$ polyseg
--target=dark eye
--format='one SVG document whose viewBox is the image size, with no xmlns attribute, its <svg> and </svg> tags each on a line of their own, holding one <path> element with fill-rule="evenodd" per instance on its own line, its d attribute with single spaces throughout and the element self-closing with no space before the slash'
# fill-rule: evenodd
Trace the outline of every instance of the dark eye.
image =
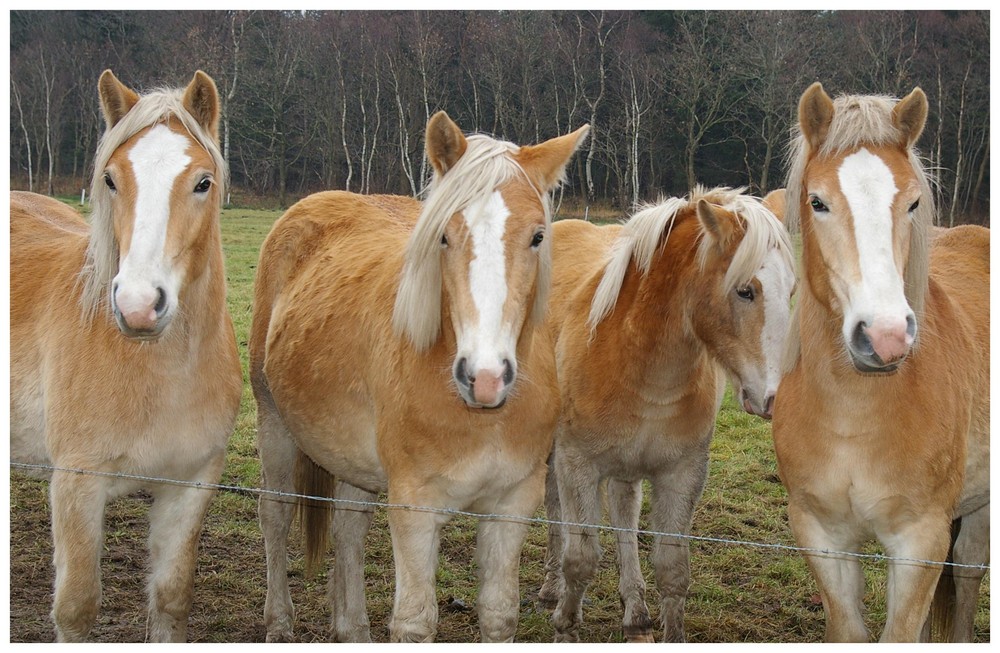
<svg viewBox="0 0 1000 653">
<path fill-rule="evenodd" d="M 531 248 L 536 248 L 543 242 L 544 238 L 544 232 L 536 232 L 533 237 L 531 243 Z"/>
<path fill-rule="evenodd" d="M 810 205 L 813 210 L 817 212 L 828 212 L 829 210 L 827 206 L 821 201 L 817 198 L 813 197 L 810 201 Z"/>
<path fill-rule="evenodd" d="M 197 193 L 206 193 L 211 188 L 212 182 L 210 178 L 204 177 L 193 190 Z"/>
<path fill-rule="evenodd" d="M 916 211 L 919 205 L 919 199 L 915 201 L 914 201 L 912 205 L 909 207 L 908 212 L 912 213 L 912 212 Z"/>
<path fill-rule="evenodd" d="M 441 238 L 440 244 L 442 248 L 444 248 L 448 247 L 449 243 L 448 242 L 447 236 L 443 234 Z"/>
<path fill-rule="evenodd" d="M 746 301 L 753 301 L 755 297 L 754 291 L 752 286 L 741 287 L 736 289 L 737 296 Z"/>
<path fill-rule="evenodd" d="M 105 183 L 108 188 L 112 191 L 116 191 L 116 187 L 109 173 L 105 173 L 103 177 Z"/>
</svg>

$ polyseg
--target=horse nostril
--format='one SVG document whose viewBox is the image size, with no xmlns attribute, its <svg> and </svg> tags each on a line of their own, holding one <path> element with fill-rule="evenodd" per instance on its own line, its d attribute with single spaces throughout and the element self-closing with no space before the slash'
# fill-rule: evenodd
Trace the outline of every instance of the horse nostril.
<svg viewBox="0 0 1000 653">
<path fill-rule="evenodd" d="M 457 361 L 454 375 L 461 385 L 469 386 L 475 380 L 469 378 L 467 372 L 467 359 L 464 356 Z"/>
<path fill-rule="evenodd" d="M 917 327 L 915 317 L 912 313 L 907 315 L 906 320 L 906 333 L 911 339 L 915 338 Z"/>
<path fill-rule="evenodd" d="M 154 307 L 154 311 L 158 317 L 162 315 L 166 307 L 166 294 L 162 288 L 157 288 L 158 296 L 157 301 Z"/>
<path fill-rule="evenodd" d="M 773 412 L 774 403 L 775 399 L 775 395 L 771 394 L 766 398 L 764 406 L 764 411 L 767 415 L 771 415 Z"/>
<path fill-rule="evenodd" d="M 859 322 L 854 329 L 852 336 L 852 345 L 856 352 L 869 357 L 875 353 L 874 348 L 870 339 L 866 333 L 869 325 L 865 322 Z"/>
<path fill-rule="evenodd" d="M 504 359 L 503 363 L 504 365 L 503 381 L 505 385 L 509 385 L 512 383 L 514 376 L 514 372 L 512 367 L 508 359 Z"/>
</svg>

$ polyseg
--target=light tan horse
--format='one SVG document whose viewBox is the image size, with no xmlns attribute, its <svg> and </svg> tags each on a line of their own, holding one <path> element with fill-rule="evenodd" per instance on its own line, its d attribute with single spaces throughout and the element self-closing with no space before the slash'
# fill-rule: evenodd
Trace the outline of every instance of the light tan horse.
<svg viewBox="0 0 1000 653">
<path fill-rule="evenodd" d="M 597 524 L 601 516 L 599 485 L 605 478 L 612 526 L 637 529 L 642 495 L 641 480 L 652 481 L 651 529 L 672 533 L 689 534 L 693 512 L 706 480 L 709 447 L 728 374 L 739 402 L 749 411 L 768 418 L 780 377 L 781 346 L 787 329 L 795 276 L 789 236 L 777 217 L 760 201 L 735 189 L 695 189 L 688 198 L 672 198 L 638 212 L 623 226 L 598 226 L 573 219 L 555 223 L 553 300 L 549 320 L 555 340 L 562 406 L 546 497 L 549 518 L 577 524 Z M 557 602 L 553 618 L 556 641 L 578 641 L 584 593 L 601 555 L 595 528 L 549 527 L 546 581 L 538 597 L 545 606 Z M 664 641 L 684 640 L 684 604 L 689 581 L 688 541 L 659 537 L 653 543 L 652 558 L 661 599 L 660 616 Z M 653 641 L 635 532 L 617 533 L 624 635 L 630 640 Z"/>
<path fill-rule="evenodd" d="M 466 137 L 442 111 L 428 122 L 425 147 L 436 174 L 424 203 L 398 196 L 364 196 L 341 192 L 318 193 L 297 203 L 276 223 L 261 250 L 250 345 L 251 377 L 258 405 L 259 443 L 265 487 L 315 496 L 327 492 L 335 476 L 338 498 L 370 502 L 387 489 L 389 503 L 529 517 L 542 501 L 547 459 L 559 406 L 552 346 L 539 326 L 545 312 L 551 262 L 549 194 L 588 128 L 533 146 L 520 147 L 480 135 Z M 389 631 L 393 641 L 433 640 L 437 626 L 435 580 L 441 526 L 450 516 L 434 511 L 393 509 L 388 512 L 396 571 L 396 595 Z M 522 522 L 483 518 L 478 529 L 479 621 L 483 641 L 512 640 L 518 619 L 518 563 L 527 525 Z M 371 508 L 347 505 L 332 516 L 337 563 L 329 578 L 335 640 L 370 640 L 363 579 L 363 543 L 371 521 Z M 265 497 L 259 507 L 267 554 L 268 586 L 265 615 L 268 641 L 292 638 L 293 610 L 288 588 L 286 543 L 293 505 Z M 329 512 L 310 509 L 306 511 L 307 559 L 323 557 Z"/>
<path fill-rule="evenodd" d="M 70 468 L 213 484 L 219 481 L 241 394 L 242 379 L 231 320 L 225 307 L 225 278 L 218 217 L 226 171 L 217 143 L 219 104 L 214 82 L 199 70 L 185 89 L 138 96 L 105 70 L 98 85 L 107 128 L 96 153 L 90 226 L 74 211 L 56 200 L 28 193 L 11 193 L 11 461 L 52 467 L 50 491 L 55 569 L 54 622 L 58 640 L 84 640 L 95 621 L 101 600 L 100 562 L 106 502 L 144 487 L 155 497 L 150 513 L 148 640 L 183 641 L 186 636 L 199 534 L 213 491 L 200 488 L 62 471 Z"/>
<path fill-rule="evenodd" d="M 799 127 L 787 189 L 787 217 L 802 223 L 804 281 L 793 326 L 787 373 L 780 386 L 774 412 L 773 431 L 780 473 L 789 495 L 789 521 L 797 541 L 803 547 L 854 553 L 868 540 L 877 539 L 891 559 L 888 565 L 887 616 L 882 641 L 916 641 L 921 635 L 940 574 L 942 606 L 957 599 L 952 627 L 945 637 L 970 641 L 982 570 L 956 567 L 941 575 L 942 566 L 920 562 L 950 559 L 961 564 L 984 564 L 989 558 L 989 230 L 974 226 L 951 229 L 928 244 L 927 231 L 934 215 L 933 194 L 913 148 L 924 127 L 928 104 L 920 88 L 898 102 L 882 96 L 845 96 L 833 101 L 817 82 L 804 93 L 799 103 Z M 822 596 L 828 641 L 868 641 L 863 617 L 864 578 L 858 558 L 849 556 L 806 554 Z"/>
</svg>

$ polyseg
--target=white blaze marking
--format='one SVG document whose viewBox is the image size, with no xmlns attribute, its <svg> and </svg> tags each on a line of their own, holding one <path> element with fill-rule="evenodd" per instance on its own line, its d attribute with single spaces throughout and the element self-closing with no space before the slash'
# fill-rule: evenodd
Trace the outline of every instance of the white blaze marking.
<svg viewBox="0 0 1000 653">
<path fill-rule="evenodd" d="M 463 214 L 472 239 L 473 255 L 469 265 L 470 290 L 479 318 L 477 333 L 473 338 L 470 362 L 473 373 L 478 367 L 498 367 L 502 365 L 502 357 L 508 354 L 497 351 L 499 342 L 503 337 L 503 309 L 507 296 L 505 243 L 503 239 L 507 219 L 510 213 L 500 193 L 495 192 L 487 198 L 467 207 Z"/>
<path fill-rule="evenodd" d="M 855 320 L 844 328 L 849 329 L 859 321 L 871 322 L 880 315 L 901 315 L 903 320 L 909 309 L 904 295 L 902 278 L 895 264 L 893 254 L 893 228 L 892 205 L 898 191 L 891 171 L 884 161 L 864 148 L 844 159 L 838 171 L 841 189 L 847 201 L 854 219 L 854 235 L 857 248 L 861 277 L 859 285 L 850 289 L 851 311 L 855 313 Z"/>
<path fill-rule="evenodd" d="M 187 154 L 188 140 L 163 125 L 157 125 L 138 141 L 128 154 L 136 183 L 136 198 L 133 229 L 127 256 L 121 264 L 117 278 L 119 290 L 119 306 L 124 312 L 130 308 L 129 304 L 147 300 L 151 292 L 155 295 L 157 287 L 175 286 L 177 281 L 163 260 L 167 236 L 167 228 L 170 215 L 170 196 L 176 179 L 192 160 Z M 168 290 L 177 291 L 172 287 Z"/>
<path fill-rule="evenodd" d="M 765 395 L 775 393 L 780 379 L 783 344 L 787 333 L 790 320 L 790 309 L 789 302 L 795 279 L 794 271 L 786 264 L 786 260 L 777 249 L 771 249 L 766 256 L 757 277 L 761 284 L 764 306 L 764 322 L 761 334 L 761 346 L 766 368 L 766 382 Z"/>
</svg>

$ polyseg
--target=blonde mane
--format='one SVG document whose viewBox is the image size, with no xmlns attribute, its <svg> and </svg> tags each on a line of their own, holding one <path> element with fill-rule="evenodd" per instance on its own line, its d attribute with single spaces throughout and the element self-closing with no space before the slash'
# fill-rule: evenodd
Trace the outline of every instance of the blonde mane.
<svg viewBox="0 0 1000 653">
<path fill-rule="evenodd" d="M 193 139 L 208 152 L 218 173 L 224 189 L 228 182 L 228 170 L 215 136 L 206 131 L 183 106 L 183 89 L 157 89 L 144 96 L 110 129 L 103 134 L 97 148 L 91 185 L 91 231 L 84 264 L 79 276 L 83 286 L 81 300 L 85 320 L 90 320 L 101 310 L 111 310 L 107 291 L 118 270 L 119 245 L 115 236 L 111 212 L 110 192 L 104 181 L 104 171 L 114 152 L 129 139 L 142 130 L 158 123 L 165 123 L 171 117 L 178 119 Z M 225 193 L 219 193 L 220 202 Z"/>
<path fill-rule="evenodd" d="M 454 214 L 463 210 L 474 201 L 487 195 L 520 174 L 538 196 L 543 208 L 546 232 L 550 233 L 551 212 L 549 195 L 538 190 L 513 156 L 521 149 L 512 143 L 497 140 L 478 133 L 467 137 L 467 150 L 444 176 L 436 172 L 429 186 L 420 216 L 406 247 L 402 272 L 394 307 L 393 326 L 398 336 L 406 335 L 418 350 L 426 350 L 439 336 L 441 316 L 441 289 L 442 279 L 440 242 L 446 226 Z M 536 322 L 543 319 L 551 277 L 551 251 L 550 238 L 545 238 L 539 249 L 539 266 L 532 318 Z"/>
<path fill-rule="evenodd" d="M 875 95 L 864 96 L 846 95 L 835 98 L 833 116 L 826 138 L 817 154 L 823 156 L 857 149 L 865 145 L 882 146 L 896 145 L 904 141 L 904 136 L 893 123 L 892 112 L 898 100 L 889 96 Z M 935 216 L 934 195 L 931 188 L 932 180 L 924 168 L 916 151 L 911 148 L 908 153 L 909 162 L 920 187 L 921 200 L 912 218 L 908 263 L 904 273 L 904 290 L 907 301 L 921 323 L 928 282 L 929 264 L 928 232 Z M 798 230 L 801 218 L 800 213 L 805 168 L 811 154 L 797 121 L 794 126 L 788 152 L 785 223 L 791 233 Z M 783 362 L 784 371 L 791 371 L 800 353 L 799 311 L 797 305 L 792 314 Z"/>
<path fill-rule="evenodd" d="M 646 205 L 628 220 L 609 252 L 609 259 L 592 301 L 588 323 L 593 330 L 614 308 L 626 274 L 632 261 L 643 276 L 647 274 L 657 251 L 666 245 L 676 217 L 683 209 L 695 207 L 701 198 L 735 213 L 742 219 L 746 232 L 735 252 L 722 284 L 724 291 L 729 291 L 750 281 L 760 268 L 764 258 L 771 249 L 776 247 L 789 266 L 793 268 L 793 257 L 790 239 L 782 224 L 757 198 L 744 194 L 745 188 L 732 189 L 723 187 L 707 190 L 699 185 L 685 199 L 670 198 L 653 205 Z M 703 236 L 700 240 L 697 258 L 700 270 L 705 268 L 711 248 L 711 241 Z"/>
</svg>

